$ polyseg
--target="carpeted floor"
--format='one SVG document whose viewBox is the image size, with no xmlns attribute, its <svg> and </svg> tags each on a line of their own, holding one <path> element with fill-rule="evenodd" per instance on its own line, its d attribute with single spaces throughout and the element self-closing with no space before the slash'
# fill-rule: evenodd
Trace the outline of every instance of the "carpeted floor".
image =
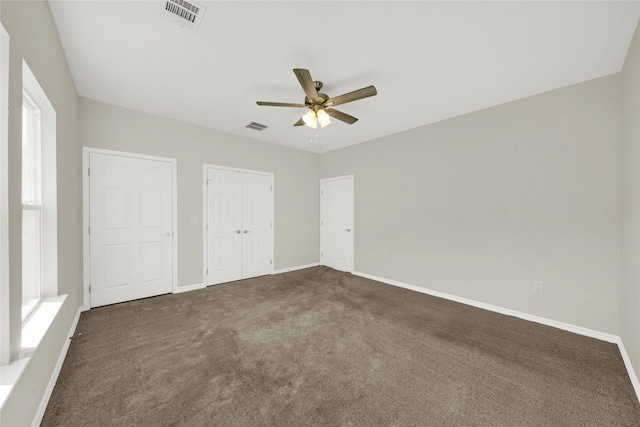
<svg viewBox="0 0 640 427">
<path fill-rule="evenodd" d="M 140 300 L 83 312 L 43 420 L 43 426 L 397 426 L 640 426 L 640 407 L 616 345 L 380 283 L 322 267 L 214 286 L 201 290 Z"/>
</svg>

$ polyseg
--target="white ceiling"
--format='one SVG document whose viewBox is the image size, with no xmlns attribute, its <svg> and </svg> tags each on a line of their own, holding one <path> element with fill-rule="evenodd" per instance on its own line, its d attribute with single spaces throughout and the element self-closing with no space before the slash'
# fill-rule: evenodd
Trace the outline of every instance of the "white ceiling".
<svg viewBox="0 0 640 427">
<path fill-rule="evenodd" d="M 323 1 L 198 1 L 207 7 L 198 33 L 163 19 L 164 1 L 65 1 L 49 0 L 50 6 L 79 96 L 189 122 L 232 133 L 310 151 L 325 152 L 620 71 L 640 15 L 640 1 L 537 2 Z M 379 95 L 342 105 L 336 109 L 361 119 L 351 126 L 333 119 L 333 124 L 321 130 L 318 141 L 311 143 L 312 129 L 292 126 L 306 110 L 302 109 L 256 106 L 256 100 L 304 103 L 304 93 L 291 69 L 308 68 L 313 78 L 324 83 L 323 93 L 334 96 L 374 84 Z M 244 127 L 252 120 L 270 126 L 261 133 Z"/>
</svg>

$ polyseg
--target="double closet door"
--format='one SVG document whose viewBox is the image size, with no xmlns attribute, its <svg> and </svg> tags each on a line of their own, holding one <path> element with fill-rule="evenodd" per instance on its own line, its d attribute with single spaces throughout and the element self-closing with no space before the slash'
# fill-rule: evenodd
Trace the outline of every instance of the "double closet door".
<svg viewBox="0 0 640 427">
<path fill-rule="evenodd" d="M 85 244 L 88 251 L 89 262 L 85 266 L 89 273 L 85 289 L 89 296 L 90 308 L 173 292 L 175 262 L 174 249 L 174 229 L 176 160 L 88 148 L 84 148 L 86 171 L 85 222 L 88 226 Z"/>
<path fill-rule="evenodd" d="M 206 167 L 205 242 L 205 285 L 212 285 L 269 274 L 273 273 L 273 175 L 265 173 L 242 171 L 213 167 Z"/>
</svg>

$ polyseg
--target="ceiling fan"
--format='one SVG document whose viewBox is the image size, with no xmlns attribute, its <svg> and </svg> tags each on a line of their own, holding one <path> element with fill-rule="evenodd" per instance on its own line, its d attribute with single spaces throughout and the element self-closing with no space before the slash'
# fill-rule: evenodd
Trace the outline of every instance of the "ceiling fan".
<svg viewBox="0 0 640 427">
<path fill-rule="evenodd" d="M 330 118 L 331 117 L 349 124 L 355 123 L 358 119 L 355 117 L 329 107 L 332 107 L 349 102 L 376 95 L 377 93 L 376 89 L 373 85 L 335 97 L 331 98 L 327 95 L 319 92 L 323 88 L 323 83 L 319 81 L 314 81 L 311 76 L 309 70 L 297 68 L 293 70 L 301 85 L 306 95 L 304 104 L 257 101 L 257 105 L 268 106 L 291 107 L 302 107 L 310 109 L 303 117 L 294 124 L 294 126 L 300 126 L 305 124 L 312 128 L 316 128 L 319 123 L 322 128 L 331 123 Z"/>
</svg>

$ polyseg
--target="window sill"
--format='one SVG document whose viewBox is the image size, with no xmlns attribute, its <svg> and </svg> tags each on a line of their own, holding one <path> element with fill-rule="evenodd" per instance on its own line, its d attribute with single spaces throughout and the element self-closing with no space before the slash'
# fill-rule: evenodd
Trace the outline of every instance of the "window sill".
<svg viewBox="0 0 640 427">
<path fill-rule="evenodd" d="M 0 367 L 0 408 L 1 408 L 25 369 L 29 362 L 31 357 L 35 352 L 44 336 L 56 317 L 65 300 L 68 295 L 62 295 L 54 297 L 42 299 L 39 304 L 29 316 L 23 324 L 22 329 L 22 346 L 19 352 L 19 359 L 6 366 Z"/>
<path fill-rule="evenodd" d="M 23 323 L 27 320 L 34 310 L 37 307 L 41 300 L 42 299 L 38 298 L 28 302 L 27 304 L 23 304 L 22 309 L 22 319 Z"/>
</svg>

